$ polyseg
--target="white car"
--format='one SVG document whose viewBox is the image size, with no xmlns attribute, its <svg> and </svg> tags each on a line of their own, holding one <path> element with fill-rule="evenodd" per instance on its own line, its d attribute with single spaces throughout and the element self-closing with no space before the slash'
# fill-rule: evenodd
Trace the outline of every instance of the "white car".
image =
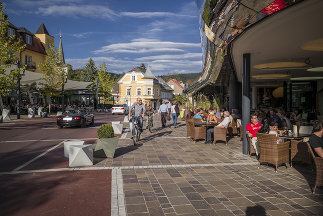
<svg viewBox="0 0 323 216">
<path fill-rule="evenodd" d="M 129 112 L 129 108 L 127 104 L 117 104 L 113 105 L 112 109 L 112 113 L 113 115 L 116 114 L 128 114 Z"/>
</svg>

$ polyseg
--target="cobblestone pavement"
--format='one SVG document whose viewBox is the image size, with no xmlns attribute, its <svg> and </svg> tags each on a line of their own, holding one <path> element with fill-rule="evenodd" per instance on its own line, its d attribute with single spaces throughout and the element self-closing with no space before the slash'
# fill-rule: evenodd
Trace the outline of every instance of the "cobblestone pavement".
<svg viewBox="0 0 323 216">
<path fill-rule="evenodd" d="M 322 215 L 323 209 L 323 192 L 319 188 L 314 196 L 311 192 L 311 188 L 315 174 L 310 167 L 296 166 L 287 169 L 283 166 L 279 167 L 278 172 L 274 173 L 274 168 L 263 164 L 258 170 L 256 158 L 241 154 L 242 143 L 238 137 L 230 139 L 227 146 L 223 143 L 212 144 L 196 143 L 187 138 L 185 122 L 181 122 L 178 128 L 168 127 L 162 129 L 156 116 L 154 122 L 156 130 L 152 133 L 144 131 L 140 145 L 136 147 L 132 145 L 129 132 L 126 138 L 120 139 L 114 159 L 107 159 L 97 163 L 96 166 L 117 167 L 120 174 L 117 184 L 121 184 L 122 190 L 118 189 L 118 199 L 123 199 L 121 205 L 112 205 L 112 212 L 118 212 L 115 208 L 124 209 L 129 216 L 140 215 L 260 215 Z"/>
</svg>

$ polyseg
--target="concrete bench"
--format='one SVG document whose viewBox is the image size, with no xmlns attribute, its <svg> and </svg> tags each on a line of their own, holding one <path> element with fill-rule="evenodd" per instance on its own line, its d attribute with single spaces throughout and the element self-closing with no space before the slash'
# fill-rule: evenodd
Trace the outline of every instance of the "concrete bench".
<svg viewBox="0 0 323 216">
<path fill-rule="evenodd" d="M 84 141 L 80 140 L 71 140 L 69 141 L 65 141 L 64 144 L 64 156 L 68 158 L 69 156 L 69 149 L 71 145 L 84 145 Z"/>
<path fill-rule="evenodd" d="M 70 145 L 69 148 L 69 167 L 75 167 L 84 166 L 88 166 L 93 165 L 93 149 L 91 144 L 86 144 L 88 145 Z"/>
</svg>

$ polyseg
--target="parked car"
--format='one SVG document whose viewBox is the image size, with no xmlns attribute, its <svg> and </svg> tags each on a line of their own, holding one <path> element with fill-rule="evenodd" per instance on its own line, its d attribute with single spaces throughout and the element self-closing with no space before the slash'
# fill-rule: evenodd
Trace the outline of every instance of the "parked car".
<svg viewBox="0 0 323 216">
<path fill-rule="evenodd" d="M 63 128 L 63 126 L 77 127 L 77 126 L 81 127 L 85 127 L 88 125 L 93 126 L 94 124 L 94 115 L 90 113 L 89 113 L 85 110 L 70 110 L 65 112 L 61 115 L 57 116 L 57 124 L 58 128 Z"/>
<path fill-rule="evenodd" d="M 126 104 L 117 104 L 113 105 L 112 109 L 112 113 L 113 115 L 116 114 L 125 114 L 129 113 L 129 106 Z"/>
</svg>

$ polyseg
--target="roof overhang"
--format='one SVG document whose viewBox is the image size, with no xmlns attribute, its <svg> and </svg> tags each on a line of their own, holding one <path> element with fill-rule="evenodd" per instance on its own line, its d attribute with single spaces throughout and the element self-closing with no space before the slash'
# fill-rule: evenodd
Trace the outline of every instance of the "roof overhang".
<svg viewBox="0 0 323 216">
<path fill-rule="evenodd" d="M 270 83 L 274 86 L 282 83 L 282 81 L 300 77 L 323 77 L 323 71 L 319 72 L 311 72 L 306 70 L 312 67 L 323 67 L 323 13 L 323 1 L 319 0 L 310 0 L 301 2 L 274 14 L 251 26 L 247 29 L 239 36 L 232 41 L 231 46 L 231 57 L 238 81 L 241 82 L 243 75 L 243 53 L 250 53 L 251 59 L 251 82 L 257 85 L 262 83 L 267 85 Z M 286 77 L 276 77 L 267 74 L 286 74 Z"/>
</svg>

